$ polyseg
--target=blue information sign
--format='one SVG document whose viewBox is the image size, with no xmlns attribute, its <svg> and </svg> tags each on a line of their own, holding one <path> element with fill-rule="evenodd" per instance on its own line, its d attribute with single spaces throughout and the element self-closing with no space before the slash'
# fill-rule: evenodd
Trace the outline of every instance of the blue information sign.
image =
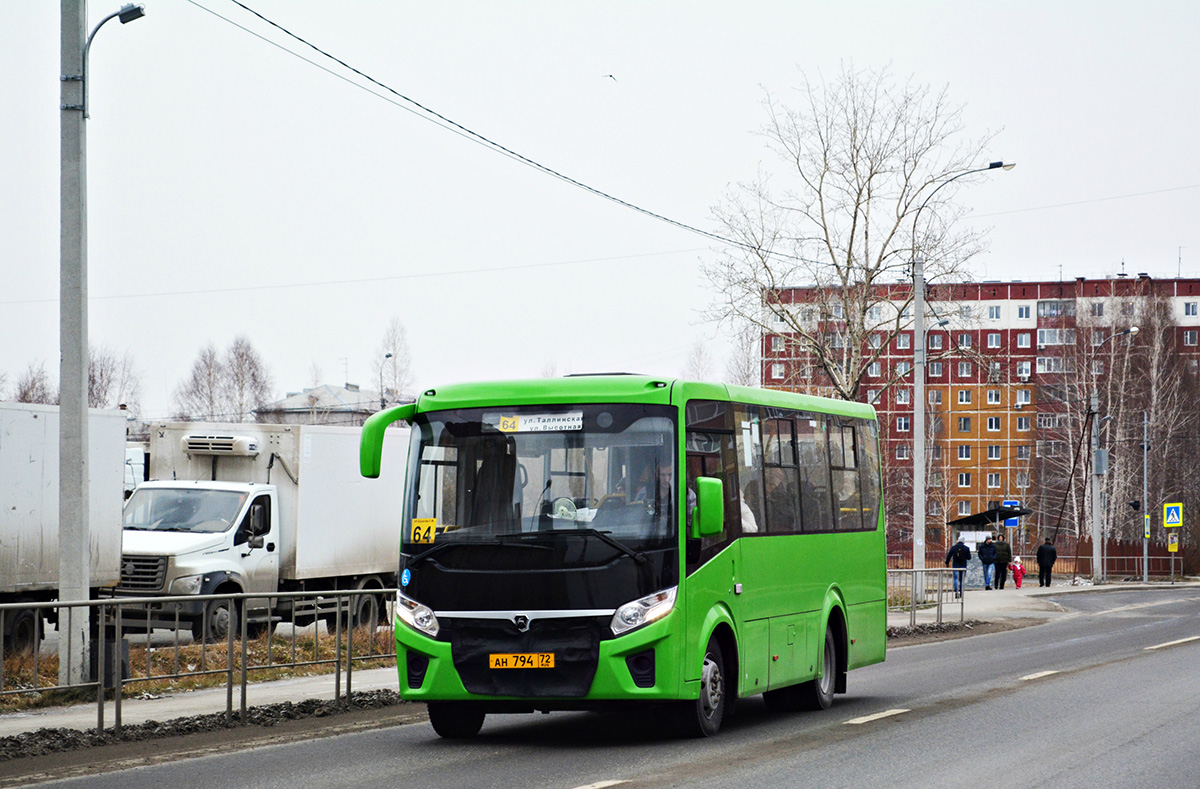
<svg viewBox="0 0 1200 789">
<path fill-rule="evenodd" d="M 1014 527 L 1018 526 L 1019 518 L 1015 517 L 1005 518 L 1005 527 Z M 1016 508 L 1020 507 L 1020 500 L 1005 500 L 1001 503 L 1006 507 L 1011 507 Z"/>
</svg>

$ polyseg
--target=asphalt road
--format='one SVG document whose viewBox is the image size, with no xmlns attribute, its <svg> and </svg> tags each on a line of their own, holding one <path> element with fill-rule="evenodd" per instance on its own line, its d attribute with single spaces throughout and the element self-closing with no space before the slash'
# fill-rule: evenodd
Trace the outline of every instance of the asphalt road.
<svg viewBox="0 0 1200 789">
<path fill-rule="evenodd" d="M 891 650 L 886 663 L 850 673 L 848 695 L 838 697 L 829 712 L 770 714 L 758 698 L 743 702 L 718 737 L 702 741 L 673 739 L 653 717 L 563 713 L 546 716 L 489 716 L 480 737 L 467 741 L 441 741 L 427 724 L 420 723 L 246 750 L 231 743 L 228 752 L 44 785 L 158 789 L 163 786 L 282 787 L 477 787 L 686 786 L 690 787 L 837 786 L 963 787 L 977 784 L 1066 787 L 1195 787 L 1200 759 L 1200 589 L 1174 589 L 1065 595 L 1057 601 L 1073 613 L 1037 627 Z"/>
</svg>

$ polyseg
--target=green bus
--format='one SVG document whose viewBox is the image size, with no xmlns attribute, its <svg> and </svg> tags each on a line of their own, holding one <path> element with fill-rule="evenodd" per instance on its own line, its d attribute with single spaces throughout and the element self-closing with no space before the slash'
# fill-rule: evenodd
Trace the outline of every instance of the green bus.
<svg viewBox="0 0 1200 789">
<path fill-rule="evenodd" d="M 362 433 L 361 472 L 377 477 L 387 425 L 402 419 L 411 424 L 395 629 L 401 696 L 426 703 L 433 729 L 444 738 L 477 735 L 486 714 L 589 709 L 642 703 L 671 709 L 689 735 L 714 735 L 735 699 L 762 694 L 771 709 L 826 709 L 845 688 L 848 670 L 885 660 L 886 565 L 877 422 L 869 405 L 745 387 L 617 374 L 457 385 L 425 391 L 416 402 L 381 411 L 367 421 Z"/>
</svg>

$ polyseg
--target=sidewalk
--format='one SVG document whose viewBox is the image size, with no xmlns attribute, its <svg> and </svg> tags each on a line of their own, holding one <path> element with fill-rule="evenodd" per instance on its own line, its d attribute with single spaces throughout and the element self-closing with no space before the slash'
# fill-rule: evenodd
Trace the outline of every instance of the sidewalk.
<svg viewBox="0 0 1200 789">
<path fill-rule="evenodd" d="M 122 700 L 122 724 L 127 725 L 226 711 L 227 688 L 219 687 L 144 699 L 128 698 Z M 95 729 L 97 721 L 97 704 L 93 701 L 85 704 L 0 714 L 0 737 L 12 736 L 44 728 Z M 335 674 L 248 684 L 246 706 L 253 706 L 311 699 L 333 699 L 335 695 Z M 398 690 L 397 669 L 393 667 L 354 670 L 352 686 L 354 692 L 385 689 Z M 105 705 L 104 727 L 110 731 L 115 721 L 115 702 L 107 701 Z M 237 715 L 241 707 L 240 684 L 233 690 L 233 714 Z M 345 694 L 345 677 L 343 673 L 341 691 Z"/>
<path fill-rule="evenodd" d="M 1002 590 L 966 589 L 963 601 L 961 619 L 988 621 L 998 619 L 1028 618 L 1053 619 L 1067 614 L 1062 608 L 1046 597 L 1089 592 L 1102 593 L 1125 590 L 1147 590 L 1199 586 L 1196 582 L 1177 582 L 1172 586 L 1166 582 L 1140 583 L 1118 583 L 1096 586 L 1085 580 L 1079 585 L 1072 585 L 1070 576 L 1055 581 L 1053 586 L 1046 588 L 1030 584 L 1027 576 L 1022 589 L 1016 589 L 1011 582 Z M 942 622 L 960 622 L 960 600 L 949 599 L 943 602 Z M 910 611 L 888 611 L 887 623 L 889 627 L 908 627 L 911 621 Z M 916 624 L 926 624 L 938 621 L 935 606 L 918 609 L 916 616 Z"/>
</svg>

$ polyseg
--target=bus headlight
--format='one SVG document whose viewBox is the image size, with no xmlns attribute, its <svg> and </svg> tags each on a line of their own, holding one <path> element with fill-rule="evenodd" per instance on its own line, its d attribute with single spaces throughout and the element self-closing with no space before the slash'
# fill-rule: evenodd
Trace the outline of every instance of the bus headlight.
<svg viewBox="0 0 1200 789">
<path fill-rule="evenodd" d="M 398 592 L 397 597 L 396 614 L 401 620 L 414 629 L 432 637 L 436 636 L 440 628 L 438 621 L 432 609 L 413 600 Z"/>
<path fill-rule="evenodd" d="M 677 587 L 671 587 L 626 604 L 618 608 L 614 614 L 609 627 L 616 636 L 633 629 L 657 620 L 669 613 L 673 608 L 675 602 Z"/>
</svg>

